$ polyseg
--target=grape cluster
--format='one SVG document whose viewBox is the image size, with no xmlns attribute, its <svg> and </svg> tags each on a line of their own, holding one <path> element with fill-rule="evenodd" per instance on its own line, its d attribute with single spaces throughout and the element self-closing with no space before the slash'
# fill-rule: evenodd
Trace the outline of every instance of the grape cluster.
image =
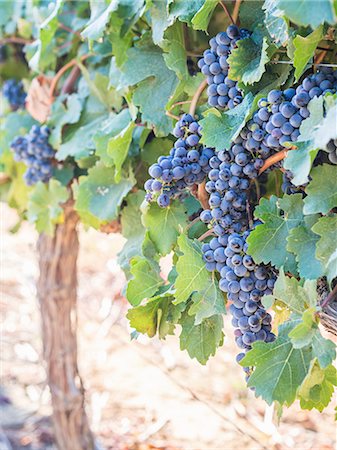
<svg viewBox="0 0 337 450">
<path fill-rule="evenodd" d="M 337 139 L 333 139 L 335 140 L 330 140 L 327 146 L 328 158 L 330 163 L 335 164 L 337 164 Z"/>
<path fill-rule="evenodd" d="M 307 106 L 311 99 L 330 92 L 335 93 L 337 89 L 337 71 L 334 71 L 330 68 L 324 68 L 319 72 L 315 73 L 306 77 L 296 89 L 292 88 L 286 89 L 285 91 L 275 90 L 270 91 L 267 97 L 259 100 L 258 105 L 258 111 L 254 114 L 250 129 L 252 133 L 249 146 L 254 150 L 258 151 L 262 145 L 274 150 L 278 150 L 287 146 L 287 143 L 296 141 L 300 134 L 299 129 L 303 120 L 311 116 Z"/>
<path fill-rule="evenodd" d="M 14 153 L 15 160 L 24 162 L 28 167 L 28 168 L 24 176 L 25 181 L 28 186 L 35 184 L 39 181 L 48 182 L 53 173 L 53 164 L 52 162 L 55 152 L 48 142 L 50 131 L 47 126 L 43 126 L 33 125 L 29 133 L 25 136 L 17 136 L 11 144 L 11 148 Z"/>
<path fill-rule="evenodd" d="M 198 66 L 207 78 L 208 90 L 207 88 L 208 99 L 208 103 L 212 106 L 232 109 L 242 102 L 243 96 L 242 92 L 238 87 L 238 82 L 228 79 L 229 66 L 227 59 L 233 49 L 237 48 L 237 41 L 249 37 L 250 33 L 244 29 L 240 29 L 235 25 L 230 25 L 225 32 L 219 33 L 209 41 L 210 49 L 205 50 L 203 57 L 198 62 Z"/>
<path fill-rule="evenodd" d="M 24 91 L 23 87 L 23 83 L 20 81 L 18 82 L 14 79 L 5 80 L 2 90 L 3 95 L 8 101 L 11 107 L 14 111 L 20 108 L 24 108 L 25 106 L 26 95 L 27 95 Z"/>
<path fill-rule="evenodd" d="M 223 150 L 218 152 L 219 165 L 210 171 L 208 175 L 209 181 L 205 184 L 206 191 L 210 194 L 209 201 L 210 210 L 205 210 L 201 213 L 200 217 L 203 222 L 211 225 L 217 235 L 221 236 L 229 232 L 238 232 L 245 231 L 248 225 L 247 219 L 246 208 L 248 197 L 248 190 L 250 186 L 250 178 L 256 177 L 264 162 L 260 157 L 253 160 L 253 156 L 245 147 L 246 140 L 240 135 L 234 141 L 229 151 Z"/>
<path fill-rule="evenodd" d="M 220 163 L 213 149 L 209 148 L 205 148 L 199 143 L 201 135 L 200 134 L 201 129 L 197 121 L 189 114 L 184 114 L 175 126 L 173 133 L 177 139 L 168 156 L 160 156 L 155 164 L 151 165 L 149 169 L 149 174 L 151 178 L 145 182 L 146 200 L 151 201 L 156 200 L 158 205 L 163 208 L 169 206 L 171 200 L 183 192 L 186 188 L 203 182 L 207 174 L 213 167 L 217 167 Z"/>
<path fill-rule="evenodd" d="M 248 247 L 246 240 L 249 235 L 249 230 L 241 234 L 234 233 L 212 238 L 209 243 L 202 246 L 203 257 L 208 271 L 217 270 L 220 275 L 219 288 L 227 294 L 228 299 L 232 302 L 230 309 L 236 342 L 239 348 L 245 351 L 249 350 L 255 341 L 273 342 L 276 336 L 271 332 L 271 317 L 262 306 L 261 299 L 264 295 L 272 294 L 276 278 L 271 269 L 266 266 L 255 264 L 253 258 L 247 253 Z M 244 357 L 243 351 L 237 357 L 238 362 Z M 245 372 L 250 373 L 250 368 L 244 368 Z"/>
</svg>

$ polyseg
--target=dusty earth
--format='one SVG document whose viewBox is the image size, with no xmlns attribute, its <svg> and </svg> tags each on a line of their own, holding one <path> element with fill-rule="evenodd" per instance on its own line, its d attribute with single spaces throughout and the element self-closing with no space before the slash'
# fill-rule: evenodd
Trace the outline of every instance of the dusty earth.
<svg viewBox="0 0 337 450">
<path fill-rule="evenodd" d="M 86 389 L 87 409 L 95 435 L 102 448 L 114 450 L 229 450 L 233 449 L 258 450 L 262 449 L 275 450 L 299 449 L 332 450 L 336 448 L 336 434 L 333 405 L 322 415 L 315 411 L 302 412 L 297 404 L 285 412 L 278 426 L 273 410 L 245 389 L 243 373 L 234 361 L 236 351 L 228 321 L 226 321 L 227 338 L 223 347 L 205 367 L 190 359 L 186 353 L 180 351 L 177 338 L 172 337 L 162 342 L 145 338 L 130 342 L 130 330 L 124 317 L 127 305 L 122 296 L 124 277 L 116 262 L 116 256 L 124 242 L 120 235 L 106 235 L 80 229 L 81 252 L 79 262 L 79 365 Z M 2 334 L 1 339 L 0 450 L 54 450 L 52 427 L 50 421 L 50 401 L 41 354 L 40 325 L 39 309 L 35 294 L 35 281 L 38 274 L 35 247 L 37 236 L 32 226 L 24 224 L 17 234 L 11 234 L 8 229 L 16 223 L 15 213 L 2 205 L 1 294 Z"/>
</svg>

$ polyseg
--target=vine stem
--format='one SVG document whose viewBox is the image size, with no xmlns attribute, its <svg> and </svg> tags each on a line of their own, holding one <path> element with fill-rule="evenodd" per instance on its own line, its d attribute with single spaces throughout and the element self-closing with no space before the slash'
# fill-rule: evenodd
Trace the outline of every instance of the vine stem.
<svg viewBox="0 0 337 450">
<path fill-rule="evenodd" d="M 81 39 L 82 39 L 81 34 L 77 31 L 73 30 L 67 26 L 61 23 L 59 24 L 59 28 L 60 28 L 79 37 Z"/>
<path fill-rule="evenodd" d="M 173 111 L 171 110 L 177 106 L 191 103 L 191 100 L 187 100 L 185 101 L 180 101 L 175 103 L 170 107 L 169 111 Z"/>
<path fill-rule="evenodd" d="M 14 37 L 5 38 L 0 40 L 0 45 L 1 45 L 9 43 L 19 44 L 24 45 L 29 44 L 33 42 L 32 40 L 28 40 L 23 38 L 12 36 Z"/>
<path fill-rule="evenodd" d="M 50 87 L 50 96 L 51 100 L 54 96 L 54 93 L 57 85 L 60 79 L 67 70 L 74 66 L 78 64 L 78 60 L 77 59 L 73 59 L 66 64 L 57 72 L 52 81 Z M 81 56 L 80 60 L 81 62 L 91 56 L 90 54 L 86 54 L 82 56 Z"/>
<path fill-rule="evenodd" d="M 237 24 L 239 13 L 240 7 L 242 0 L 236 0 L 234 7 L 232 17 L 234 25 L 235 24 Z"/>
<path fill-rule="evenodd" d="M 206 87 L 207 85 L 207 80 L 204 80 L 199 86 L 194 94 L 190 105 L 189 112 L 190 115 L 194 116 L 198 100 L 199 100 L 199 98 Z"/>
<path fill-rule="evenodd" d="M 169 117 L 178 121 L 180 118 L 177 116 L 173 114 L 169 111 L 165 111 L 167 112 L 165 114 Z"/>
<path fill-rule="evenodd" d="M 334 297 L 337 293 L 337 283 L 336 285 L 333 290 L 332 290 L 321 304 L 321 308 L 323 309 L 332 301 Z"/>
<path fill-rule="evenodd" d="M 190 222 L 187 226 L 186 229 L 188 230 L 192 228 L 192 226 L 199 222 L 201 220 L 199 216 L 197 217 L 191 221 Z"/>
<path fill-rule="evenodd" d="M 230 19 L 231 23 L 235 24 L 234 23 L 234 21 L 232 17 L 232 16 L 227 8 L 227 7 L 221 0 L 219 3 L 221 7 L 222 7 L 226 14 L 229 19 Z"/>
<path fill-rule="evenodd" d="M 198 241 L 202 241 L 206 238 L 214 234 L 213 231 L 213 229 L 209 229 L 198 238 Z"/>
<path fill-rule="evenodd" d="M 262 167 L 259 172 L 259 176 L 260 175 L 269 168 L 269 167 L 282 160 L 285 158 L 290 150 L 294 150 L 294 148 L 291 148 L 287 149 L 280 151 L 266 159 L 263 166 Z"/>
</svg>

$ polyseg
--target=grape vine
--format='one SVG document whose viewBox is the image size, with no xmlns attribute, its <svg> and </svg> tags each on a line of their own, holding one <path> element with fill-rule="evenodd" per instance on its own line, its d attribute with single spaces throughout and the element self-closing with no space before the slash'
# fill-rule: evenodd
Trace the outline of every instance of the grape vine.
<svg viewBox="0 0 337 450">
<path fill-rule="evenodd" d="M 180 348 L 204 365 L 226 341 L 224 334 L 224 316 L 229 311 L 239 352 L 236 360 L 244 369 L 248 386 L 267 402 L 290 406 L 297 398 L 303 408 L 323 410 L 329 402 L 334 384 L 331 380 L 335 350 L 332 341 L 323 336 L 320 321 L 335 306 L 337 205 L 337 124 L 336 10 L 325 0 L 324 18 L 316 6 L 302 5 L 300 13 L 291 2 L 267 1 L 253 9 L 250 2 L 169 2 L 167 8 L 143 0 L 100 5 L 100 10 L 90 10 L 90 2 L 57 2 L 42 28 L 34 20 L 23 36 L 16 17 L 22 13 L 22 24 L 49 13 L 37 2 L 37 11 L 14 11 L 0 43 L 1 94 L 5 100 L 0 132 L 4 142 L 1 157 L 6 183 L 3 188 L 6 199 L 24 217 L 35 223 L 38 231 L 51 233 L 63 219 L 62 205 L 70 195 L 82 224 L 103 231 L 120 230 L 127 240 L 118 258 L 127 278 L 126 296 L 131 306 L 127 314 L 135 338 L 140 332 L 165 338 L 168 334 L 179 333 Z M 170 274 L 164 278 L 161 268 L 161 258 L 173 254 Z"/>
</svg>

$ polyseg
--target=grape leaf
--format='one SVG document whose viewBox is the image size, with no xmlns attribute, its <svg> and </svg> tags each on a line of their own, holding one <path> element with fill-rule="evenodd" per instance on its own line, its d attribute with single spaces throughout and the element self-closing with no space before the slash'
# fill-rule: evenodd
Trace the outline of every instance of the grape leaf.
<svg viewBox="0 0 337 450">
<path fill-rule="evenodd" d="M 143 223 L 148 230 L 150 238 L 153 242 L 161 255 L 163 256 L 169 253 L 176 242 L 179 235 L 187 224 L 188 218 L 184 206 L 178 201 L 172 203 L 168 208 L 161 208 L 156 204 L 147 205 L 142 217 Z"/>
<path fill-rule="evenodd" d="M 336 356 L 336 348 L 334 343 L 330 340 L 326 339 L 322 336 L 318 327 L 318 323 L 316 315 L 316 308 L 312 307 L 305 311 L 303 313 L 301 322 L 297 324 L 289 334 L 293 347 L 299 349 L 311 345 L 313 356 L 316 357 L 321 367 L 325 368 L 333 362 Z"/>
<path fill-rule="evenodd" d="M 197 30 L 201 30 L 206 31 L 214 10 L 218 3 L 218 0 L 205 0 L 203 5 L 201 7 L 196 13 L 193 17 L 191 21 L 193 28 Z"/>
<path fill-rule="evenodd" d="M 201 142 L 207 146 L 216 148 L 216 150 L 229 149 L 230 146 L 233 140 L 237 137 L 244 126 L 252 108 L 253 100 L 253 95 L 249 92 L 245 97 L 242 103 L 235 108 L 224 113 L 222 113 L 213 108 L 204 113 L 204 118 L 199 122 L 202 127 L 202 135 Z"/>
<path fill-rule="evenodd" d="M 337 96 L 335 95 L 327 94 L 325 97 L 325 107 L 327 110 L 325 116 L 317 127 L 314 131 L 314 145 L 319 148 L 326 149 L 327 143 L 332 139 L 337 139 L 337 123 L 336 119 L 337 115 Z M 329 101 L 331 98 L 332 102 Z"/>
<path fill-rule="evenodd" d="M 334 388 L 337 384 L 337 372 L 334 366 L 330 365 L 323 370 L 319 365 L 315 358 L 311 363 L 309 373 L 308 373 L 299 389 L 298 394 L 301 408 L 311 410 L 314 408 L 321 412 L 329 404 L 333 394 Z"/>
<path fill-rule="evenodd" d="M 324 217 L 320 218 L 316 224 L 312 227 L 312 231 L 320 236 L 318 243 L 317 241 L 316 256 L 317 258 L 322 261 L 327 277 L 330 283 L 337 275 L 337 250 L 335 245 L 337 232 L 337 215 L 330 217 Z"/>
<path fill-rule="evenodd" d="M 316 245 L 319 239 L 319 237 L 311 231 L 312 226 L 316 223 L 319 217 L 317 214 L 304 217 L 304 221 L 298 226 L 290 231 L 287 241 L 287 250 L 295 254 L 296 260 L 298 264 L 298 271 L 301 278 L 312 279 L 316 279 L 322 276 L 324 272 L 322 264 L 319 260 L 317 260 L 315 255 L 316 249 Z"/>
<path fill-rule="evenodd" d="M 131 116 L 128 108 L 126 108 L 116 115 L 117 114 L 111 113 L 109 116 L 101 125 L 94 135 L 93 138 L 96 148 L 96 154 L 104 163 L 107 167 L 111 167 L 114 163 L 112 157 L 108 155 L 107 151 L 108 145 L 110 138 L 114 138 L 120 133 L 129 125 L 131 120 Z"/>
<path fill-rule="evenodd" d="M 260 38 L 260 34 L 258 34 L 258 38 L 253 39 L 256 35 L 253 33 L 252 37 L 239 40 L 237 43 L 237 48 L 233 50 L 227 60 L 230 66 L 229 74 L 228 75 L 230 79 L 243 82 L 245 84 L 252 84 L 260 80 L 265 70 L 265 66 L 270 59 L 267 51 L 269 46 L 268 44 L 267 37 Z"/>
<path fill-rule="evenodd" d="M 170 131 L 172 127 L 172 120 L 165 115 L 165 107 L 176 88 L 178 84 L 178 79 L 175 73 L 167 67 L 161 51 L 156 47 L 149 45 L 143 41 L 139 47 L 130 48 L 127 53 L 127 59 L 121 68 L 121 72 L 117 86 L 118 89 L 137 85 L 134 91 L 133 101 L 136 106 L 139 106 L 142 113 L 143 120 L 155 126 L 156 135 L 160 136 L 167 135 Z M 110 79 L 111 83 L 114 84 L 114 80 Z"/>
<path fill-rule="evenodd" d="M 295 49 L 294 53 L 295 81 L 298 81 L 305 69 L 308 62 L 314 55 L 316 48 L 318 44 L 323 38 L 323 27 L 322 25 L 317 28 L 311 33 L 305 37 L 298 34 L 296 36 L 293 40 L 293 44 Z"/>
<path fill-rule="evenodd" d="M 163 57 L 168 68 L 174 71 L 179 79 L 184 80 L 188 80 L 189 76 L 188 70 L 186 62 L 186 54 L 183 31 L 183 27 L 181 23 L 176 23 L 175 25 L 169 28 L 165 34 L 165 39 L 162 46 L 165 52 L 163 55 Z"/>
<path fill-rule="evenodd" d="M 334 343 L 330 340 L 324 338 L 318 328 L 313 336 L 312 341 L 312 348 L 313 354 L 318 360 L 322 368 L 326 368 L 329 364 L 335 360 L 336 356 L 336 347 Z"/>
<path fill-rule="evenodd" d="M 193 293 L 197 292 L 197 296 L 192 297 L 194 302 L 189 311 L 190 314 L 195 315 L 195 325 L 200 324 L 203 319 L 218 314 L 225 314 L 226 310 L 224 297 L 218 286 L 218 282 L 214 275 L 213 276 L 206 270 L 204 262 L 202 259 L 201 244 L 196 240 L 191 240 L 185 235 L 181 235 L 178 239 L 179 250 L 183 254 L 177 258 L 176 268 L 178 275 L 175 284 L 175 304 L 186 302 Z"/>
<path fill-rule="evenodd" d="M 29 198 L 27 216 L 29 221 L 35 224 L 36 228 L 39 233 L 45 233 L 51 236 L 53 235 L 56 224 L 62 223 L 63 219 L 63 210 L 61 204 L 67 200 L 69 195 L 67 188 L 61 185 L 59 181 L 51 179 L 48 184 L 38 182 L 30 193 Z"/>
<path fill-rule="evenodd" d="M 169 17 L 168 12 L 168 5 L 166 1 L 158 0 L 152 0 L 150 10 L 149 10 L 151 18 L 152 32 L 152 37 L 154 44 L 158 45 L 162 45 L 165 30 L 171 25 L 175 22 L 173 17 Z"/>
<path fill-rule="evenodd" d="M 170 17 L 174 20 L 178 19 L 182 22 L 186 22 L 191 23 L 192 19 L 202 7 L 205 1 L 206 0 L 196 0 L 192 1 L 180 0 L 176 0 L 173 2 L 169 2 L 169 13 Z"/>
<path fill-rule="evenodd" d="M 130 271 L 133 277 L 128 283 L 126 294 L 128 301 L 134 306 L 138 306 L 143 299 L 149 298 L 156 293 L 159 287 L 163 285 L 164 281 L 161 277 L 159 264 L 155 261 L 140 256 L 136 256 L 130 260 Z"/>
<path fill-rule="evenodd" d="M 311 351 L 309 347 L 301 349 L 295 349 L 292 344 L 289 337 L 289 333 L 296 324 L 296 321 L 288 321 L 281 325 L 280 324 L 278 338 L 272 343 L 267 343 L 260 341 L 255 342 L 252 349 L 246 355 L 240 363 L 243 366 L 254 366 L 254 370 L 249 379 L 248 384 L 249 387 L 254 387 L 256 395 L 262 397 L 269 404 L 275 401 L 288 406 L 294 402 L 298 388 L 302 383 L 309 371 L 311 358 Z"/>
<path fill-rule="evenodd" d="M 289 27 L 287 22 L 278 8 L 274 0 L 266 0 L 264 3 L 263 8 L 265 11 L 265 15 L 264 22 L 267 29 L 270 35 L 277 44 L 285 45 L 289 38 Z"/>
<path fill-rule="evenodd" d="M 316 289 L 316 280 L 306 280 L 303 286 L 295 277 L 289 277 L 285 275 L 283 268 L 281 268 L 273 290 L 273 297 L 279 300 L 291 309 L 291 311 L 301 314 L 309 307 L 312 307 L 316 305 L 316 300 L 317 296 Z"/>
<path fill-rule="evenodd" d="M 334 6 L 331 0 L 319 0 L 319 10 L 306 0 L 276 0 L 277 6 L 288 19 L 298 25 L 310 26 L 314 29 L 324 22 L 331 24 L 337 23 L 336 13 L 334 9 Z"/>
<path fill-rule="evenodd" d="M 142 247 L 145 236 L 145 229 L 141 221 L 140 206 L 144 199 L 145 192 L 141 190 L 134 193 L 130 193 L 125 200 L 126 205 L 122 208 L 121 215 L 122 234 L 127 239 L 122 249 L 118 255 L 118 263 L 126 273 L 129 268 L 129 262 L 133 256 L 140 255 L 142 252 Z"/>
<path fill-rule="evenodd" d="M 119 0 L 113 0 L 106 4 L 106 2 L 98 2 L 95 0 L 90 0 L 91 17 L 84 30 L 82 31 L 81 36 L 86 39 L 95 40 L 99 39 L 102 36 L 105 29 L 112 13 L 118 9 Z"/>
<path fill-rule="evenodd" d="M 49 143 L 54 147 L 52 148 L 58 149 L 62 141 L 62 129 L 65 124 L 73 124 L 77 122 L 80 118 L 82 110 L 83 104 L 82 100 L 78 94 L 71 94 L 65 98 L 62 96 L 57 97 L 52 106 L 51 111 L 51 115 L 47 123 L 52 127 L 52 131 L 49 139 Z"/>
<path fill-rule="evenodd" d="M 122 176 L 122 166 L 127 156 L 132 139 L 132 134 L 135 127 L 135 122 L 130 122 L 120 133 L 115 136 L 110 138 L 108 144 L 107 153 L 109 157 L 113 160 L 115 167 L 115 180 L 117 184 L 120 181 Z"/>
<path fill-rule="evenodd" d="M 60 161 L 64 161 L 68 157 L 74 157 L 76 161 L 89 156 L 93 153 L 95 146 L 93 141 L 93 137 L 98 129 L 107 117 L 107 115 L 105 114 L 91 120 L 87 123 L 83 125 L 79 122 L 79 125 L 70 138 L 65 141 L 60 147 L 56 154 L 56 158 Z"/>
<path fill-rule="evenodd" d="M 31 50 L 35 50 L 35 52 L 29 60 L 29 65 L 31 69 L 37 72 L 43 71 L 50 66 L 54 66 L 56 62 L 56 53 L 52 45 L 52 42 L 57 29 L 58 29 L 58 14 L 63 4 L 63 0 L 57 0 L 52 11 L 48 17 L 40 24 L 39 29 L 39 37 L 36 41 L 31 44 Z"/>
<path fill-rule="evenodd" d="M 114 175 L 111 170 L 99 163 L 88 171 L 88 176 L 80 176 L 78 188 L 75 191 L 76 198 L 75 207 L 81 217 L 83 222 L 98 229 L 102 223 L 106 223 L 117 218 L 120 205 L 135 183 L 135 180 L 131 174 L 128 178 L 122 179 L 117 185 L 114 180 Z"/>
<path fill-rule="evenodd" d="M 324 165 L 315 167 L 312 169 L 311 174 L 312 180 L 306 188 L 305 190 L 307 194 L 306 198 L 304 200 L 304 206 L 303 210 L 305 215 L 319 213 L 326 214 L 337 205 L 337 166 L 333 165 L 325 164 Z"/>
<path fill-rule="evenodd" d="M 262 220 L 263 224 L 258 225 L 250 234 L 247 240 L 249 246 L 248 249 L 249 253 L 254 259 L 257 264 L 263 262 L 266 264 L 270 263 L 278 268 L 284 265 L 284 270 L 292 273 L 296 273 L 296 263 L 294 255 L 288 252 L 285 245 L 288 236 L 291 230 L 299 225 L 303 219 L 303 202 L 301 194 L 295 194 L 293 195 L 285 195 L 282 199 L 272 196 L 268 199 L 261 199 L 260 203 L 255 209 L 254 216 Z"/>
<path fill-rule="evenodd" d="M 222 345 L 224 335 L 222 331 L 223 323 L 222 315 L 215 315 L 205 319 L 199 324 L 195 326 L 195 318 L 186 312 L 182 316 L 180 322 L 182 329 L 180 336 L 180 350 L 186 350 L 191 358 L 196 358 L 202 365 L 206 364 L 210 356 L 214 356 L 217 348 Z"/>
<path fill-rule="evenodd" d="M 182 304 L 176 306 L 172 303 L 173 297 L 169 291 L 152 298 L 144 305 L 138 306 L 129 310 L 127 316 L 130 322 L 130 326 L 134 328 L 139 332 L 146 334 L 150 337 L 154 337 L 157 332 L 160 338 L 164 338 L 168 334 L 173 334 L 175 325 L 179 320 L 182 312 L 186 305 Z"/>
<path fill-rule="evenodd" d="M 315 97 L 308 103 L 308 109 L 311 115 L 301 123 L 300 134 L 298 141 L 294 144 L 297 148 L 297 149 L 288 153 L 284 161 L 284 168 L 291 171 L 294 176 L 292 180 L 292 183 L 297 186 L 302 185 L 308 182 L 308 177 L 314 160 L 318 152 L 319 146 L 316 145 L 314 141 L 314 134 L 317 127 L 322 121 L 324 112 L 323 105 L 324 99 L 323 96 Z"/>
</svg>

